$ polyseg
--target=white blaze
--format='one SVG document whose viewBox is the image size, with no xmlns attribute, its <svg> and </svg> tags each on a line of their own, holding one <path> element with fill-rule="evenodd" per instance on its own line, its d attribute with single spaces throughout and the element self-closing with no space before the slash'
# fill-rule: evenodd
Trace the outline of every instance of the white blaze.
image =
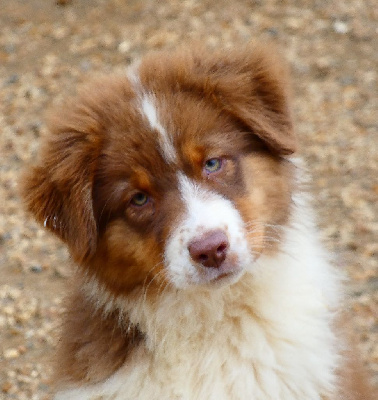
<svg viewBox="0 0 378 400">
<path fill-rule="evenodd" d="M 178 176 L 180 193 L 186 207 L 186 210 L 181 220 L 168 239 L 165 252 L 165 258 L 168 270 L 172 283 L 177 287 L 182 288 L 192 284 L 199 284 L 204 283 L 198 270 L 191 259 L 188 249 L 188 245 L 192 240 L 197 239 L 207 232 L 216 230 L 220 230 L 226 233 L 229 243 L 229 253 L 237 257 L 238 263 L 241 269 L 245 269 L 252 264 L 253 260 L 248 247 L 243 221 L 239 213 L 232 203 L 217 193 L 206 189 L 197 184 L 181 173 Z"/>
<path fill-rule="evenodd" d="M 171 163 L 175 162 L 177 159 L 176 151 L 172 142 L 172 137 L 163 126 L 160 121 L 159 118 L 156 105 L 156 98 L 152 93 L 148 93 L 143 87 L 137 74 L 138 65 L 128 68 L 127 75 L 136 93 L 141 108 L 139 110 L 141 114 L 148 122 L 151 128 L 152 129 L 157 131 L 159 135 L 158 139 L 161 152 L 166 162 Z"/>
</svg>

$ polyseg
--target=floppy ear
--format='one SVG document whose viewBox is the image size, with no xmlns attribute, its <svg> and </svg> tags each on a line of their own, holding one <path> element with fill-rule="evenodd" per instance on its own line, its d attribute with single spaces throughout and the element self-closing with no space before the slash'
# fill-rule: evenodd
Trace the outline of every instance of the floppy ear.
<svg viewBox="0 0 378 400">
<path fill-rule="evenodd" d="M 244 49 L 235 51 L 220 52 L 214 55 L 195 54 L 192 61 L 198 78 L 203 82 L 203 91 L 224 110 L 240 121 L 246 128 L 265 142 L 272 151 L 280 155 L 292 154 L 296 149 L 296 142 L 289 103 L 287 64 L 277 57 L 277 52 L 273 46 L 266 46 L 270 49 L 255 46 L 248 46 Z"/>
<path fill-rule="evenodd" d="M 66 121 L 57 116 L 52 121 L 51 138 L 45 145 L 40 154 L 39 164 L 26 173 L 22 185 L 22 194 L 28 210 L 33 214 L 38 221 L 68 244 L 73 256 L 77 261 L 81 262 L 89 258 L 95 252 L 97 240 L 97 228 L 93 211 L 92 190 L 96 159 L 99 149 L 99 143 L 95 135 L 88 133 L 93 127 L 93 122 L 88 125 L 89 119 L 83 116 L 79 125 L 79 117 L 68 116 Z M 84 127 L 88 128 L 86 133 Z"/>
</svg>

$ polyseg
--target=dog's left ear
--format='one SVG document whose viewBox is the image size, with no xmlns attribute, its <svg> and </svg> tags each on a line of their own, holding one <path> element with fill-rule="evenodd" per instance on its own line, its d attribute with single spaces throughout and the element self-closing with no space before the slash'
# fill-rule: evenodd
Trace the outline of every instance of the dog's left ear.
<svg viewBox="0 0 378 400">
<path fill-rule="evenodd" d="M 286 63 L 277 56 L 277 52 L 273 46 L 266 48 L 259 46 L 247 46 L 246 49 L 206 55 L 194 55 L 193 64 L 198 78 L 204 82 L 203 89 L 206 95 L 243 124 L 245 128 L 265 142 L 272 151 L 280 155 L 289 155 L 296 151 L 296 140 L 293 129 L 293 125 L 289 101 L 288 76 Z"/>
</svg>

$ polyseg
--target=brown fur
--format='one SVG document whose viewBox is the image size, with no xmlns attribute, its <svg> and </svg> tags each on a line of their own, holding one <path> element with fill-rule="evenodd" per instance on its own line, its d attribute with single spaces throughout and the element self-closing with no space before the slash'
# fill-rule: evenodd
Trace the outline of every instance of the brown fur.
<svg viewBox="0 0 378 400">
<path fill-rule="evenodd" d="M 343 367 L 339 373 L 339 388 L 340 386 L 339 396 L 341 400 L 376 400 L 378 395 L 378 394 L 369 383 L 369 378 L 367 374 L 355 347 L 355 346 L 351 340 L 350 346 L 344 357 L 345 362 Z"/>
<path fill-rule="evenodd" d="M 175 221 L 182 212 L 182 204 L 177 187 L 176 174 L 178 170 L 218 192 L 236 204 L 246 223 L 250 225 L 249 239 L 256 253 L 277 251 L 274 240 L 279 238 L 279 231 L 266 225 L 282 226 L 287 222 L 293 184 L 293 166 L 281 156 L 295 152 L 296 146 L 289 106 L 285 68 L 271 53 L 256 47 L 238 51 L 231 51 L 208 54 L 202 50 L 147 56 L 139 68 L 140 81 L 146 92 L 153 93 L 164 127 L 173 134 L 173 142 L 179 158 L 176 164 L 167 163 L 158 150 L 157 135 L 138 111 L 138 100 L 133 84 L 124 76 L 94 80 L 50 119 L 51 135 L 43 149 L 37 166 L 24 178 L 23 193 L 27 207 L 41 223 L 67 243 L 74 259 L 87 275 L 94 276 L 115 296 L 128 295 L 137 289 L 149 285 L 149 296 L 167 283 L 163 263 L 164 244 Z M 99 310 L 82 294 L 79 286 L 68 302 L 59 356 L 59 376 L 65 380 L 80 382 L 96 382 L 107 377 L 125 362 L 133 348 L 143 343 L 143 336 L 136 327 L 124 330 L 116 312 L 106 314 Z M 225 159 L 224 169 L 211 176 L 203 176 L 203 164 L 207 159 L 221 156 Z M 129 201 L 138 190 L 147 193 L 153 199 L 145 206 L 136 209 Z M 342 388 L 352 381 L 343 379 Z M 368 399 L 357 395 L 352 399 Z"/>
<path fill-rule="evenodd" d="M 75 382 L 98 382 L 107 378 L 120 367 L 121 367 L 131 352 L 144 338 L 135 326 L 130 326 L 118 312 L 105 313 L 102 308 L 96 309 L 92 303 L 77 289 L 67 300 L 66 311 L 59 350 L 56 360 L 56 374 L 55 381 L 60 383 Z M 77 286 L 77 282 L 73 282 L 73 286 Z"/>
<path fill-rule="evenodd" d="M 357 349 L 356 339 L 350 324 L 350 318 L 347 317 L 346 313 L 342 313 L 337 320 L 335 329 L 344 345 L 343 358 L 343 362 L 339 371 L 338 370 L 339 386 L 339 398 L 342 400 L 376 400 L 378 397 L 378 393 L 369 383 L 369 376 L 367 373 Z"/>
</svg>

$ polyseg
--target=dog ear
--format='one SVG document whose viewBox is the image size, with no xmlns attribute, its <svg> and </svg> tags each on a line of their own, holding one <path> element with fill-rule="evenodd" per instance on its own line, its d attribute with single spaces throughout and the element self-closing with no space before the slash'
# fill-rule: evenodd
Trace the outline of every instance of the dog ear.
<svg viewBox="0 0 378 400">
<path fill-rule="evenodd" d="M 197 76 L 203 83 L 203 91 L 224 110 L 242 123 L 246 129 L 260 138 L 274 152 L 280 155 L 289 155 L 296 151 L 296 139 L 294 133 L 289 101 L 287 68 L 285 62 L 277 56 L 277 52 L 273 46 L 267 46 L 268 49 L 257 46 L 247 46 L 245 49 L 206 55 L 202 53 L 194 55 L 192 60 Z"/>
<path fill-rule="evenodd" d="M 95 251 L 97 242 L 97 226 L 93 212 L 92 189 L 95 170 L 96 158 L 99 151 L 99 144 L 93 132 L 94 126 L 86 116 L 65 115 L 64 119 L 57 115 L 51 119 L 51 132 L 50 139 L 40 153 L 39 163 L 25 174 L 22 184 L 22 194 L 27 208 L 39 222 L 67 243 L 75 260 L 82 262 L 89 258 Z"/>
</svg>

